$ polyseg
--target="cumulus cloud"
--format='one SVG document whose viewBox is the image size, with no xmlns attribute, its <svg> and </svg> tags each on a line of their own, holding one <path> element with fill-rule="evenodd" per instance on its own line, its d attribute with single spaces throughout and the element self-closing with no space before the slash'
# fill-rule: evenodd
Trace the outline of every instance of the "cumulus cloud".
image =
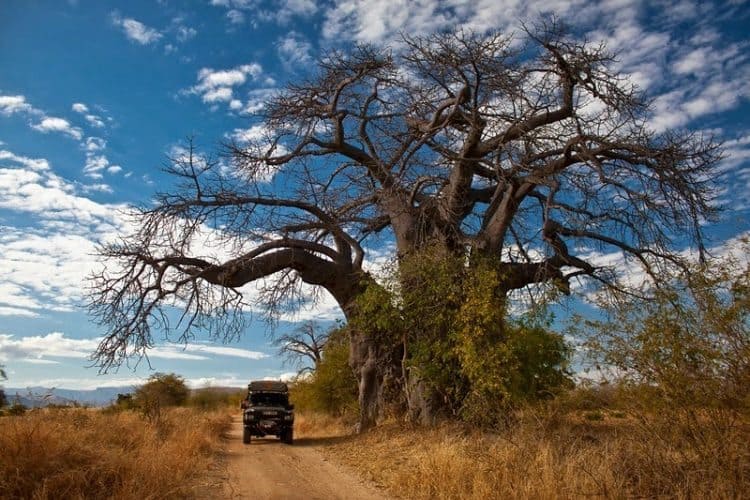
<svg viewBox="0 0 750 500">
<path fill-rule="evenodd" d="M 34 109 L 30 104 L 26 102 L 25 96 L 21 95 L 0 95 L 0 114 L 7 116 L 17 113 L 24 113 L 29 112 Z"/>
<path fill-rule="evenodd" d="M 112 15 L 112 23 L 116 26 L 122 29 L 127 38 L 132 41 L 141 45 L 148 45 L 156 42 L 164 36 L 159 31 L 131 18 L 123 18 L 119 13 L 115 12 Z"/>
<path fill-rule="evenodd" d="M 240 114 L 253 114 L 263 109 L 265 105 L 265 101 L 274 95 L 279 90 L 275 88 L 261 88 L 259 89 L 254 89 L 247 92 L 247 100 L 244 106 L 240 106 L 241 109 Z"/>
<path fill-rule="evenodd" d="M 68 120 L 57 117 L 48 117 L 43 118 L 39 123 L 32 125 L 32 128 L 43 133 L 56 132 L 62 133 L 71 137 L 77 140 L 81 140 L 83 136 L 81 129 L 72 125 Z"/>
<path fill-rule="evenodd" d="M 240 65 L 233 68 L 221 70 L 215 70 L 211 68 L 203 68 L 199 70 L 196 85 L 188 89 L 188 93 L 200 95 L 203 101 L 207 103 L 214 104 L 218 102 L 225 102 L 230 103 L 231 109 L 237 109 L 236 105 L 232 106 L 231 103 L 236 100 L 234 97 L 234 89 L 243 85 L 250 80 L 257 79 L 262 73 L 262 67 L 256 63 Z"/>
<path fill-rule="evenodd" d="M 78 185 L 67 181 L 53 173 L 47 160 L 27 157 L 0 149 L 0 208 L 19 215 L 32 217 L 33 223 L 22 228 L 0 227 L 0 266 L 3 270 L 3 281 L 0 287 L 0 315 L 33 316 L 46 310 L 69 311 L 81 300 L 83 279 L 97 265 L 93 255 L 96 241 L 110 237 L 125 225 L 118 213 L 122 206 L 97 203 L 81 194 L 92 191 L 106 191 L 111 188 L 105 185 Z"/>
<path fill-rule="evenodd" d="M 105 125 L 104 119 L 100 116 L 90 112 L 89 107 L 82 103 L 74 103 L 72 106 L 72 110 L 84 116 L 84 118 L 89 125 L 93 127 L 99 128 L 103 128 Z"/>
<path fill-rule="evenodd" d="M 90 136 L 92 137 L 87 137 L 84 145 L 84 149 L 88 152 L 94 152 L 103 150 L 106 146 L 106 141 L 99 137 Z"/>
</svg>

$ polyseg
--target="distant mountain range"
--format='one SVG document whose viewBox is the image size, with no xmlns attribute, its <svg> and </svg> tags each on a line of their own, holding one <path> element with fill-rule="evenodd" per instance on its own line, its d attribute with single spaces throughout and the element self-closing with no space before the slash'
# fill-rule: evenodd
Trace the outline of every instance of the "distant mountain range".
<svg viewBox="0 0 750 500">
<path fill-rule="evenodd" d="M 110 387 L 98 388 L 93 390 L 53 389 L 41 387 L 16 388 L 6 387 L 4 389 L 8 403 L 12 404 L 17 402 L 29 408 L 42 407 L 50 405 L 72 405 L 76 403 L 83 406 L 100 407 L 109 405 L 116 400 L 118 394 L 126 394 L 134 392 L 135 386 L 122 386 L 120 387 Z M 193 392 L 209 391 L 213 392 L 232 393 L 243 390 L 242 388 L 232 387 L 211 387 L 207 388 L 194 389 Z"/>
<path fill-rule="evenodd" d="M 124 386 L 122 387 L 105 387 L 92 390 L 54 389 L 39 387 L 17 388 L 5 387 L 4 390 L 9 403 L 18 402 L 28 407 L 43 407 L 51 404 L 62 405 L 70 405 L 74 403 L 87 406 L 105 406 L 116 400 L 118 394 L 124 394 L 133 392 L 134 386 Z"/>
</svg>

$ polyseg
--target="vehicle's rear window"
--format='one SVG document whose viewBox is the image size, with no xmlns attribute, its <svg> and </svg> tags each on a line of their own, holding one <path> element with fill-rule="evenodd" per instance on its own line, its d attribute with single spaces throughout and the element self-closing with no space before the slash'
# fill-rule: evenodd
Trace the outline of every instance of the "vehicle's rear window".
<svg viewBox="0 0 750 500">
<path fill-rule="evenodd" d="M 288 406 L 288 396 L 284 394 L 266 393 L 255 393 L 250 396 L 251 402 L 254 405 L 263 405 L 284 406 Z"/>
</svg>

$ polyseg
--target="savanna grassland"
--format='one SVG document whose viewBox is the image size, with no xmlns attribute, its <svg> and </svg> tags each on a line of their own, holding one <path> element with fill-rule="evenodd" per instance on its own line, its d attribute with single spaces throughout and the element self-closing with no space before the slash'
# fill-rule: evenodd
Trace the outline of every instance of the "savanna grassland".
<svg viewBox="0 0 750 500">
<path fill-rule="evenodd" d="M 392 418 L 367 433 L 355 435 L 352 415 L 334 417 L 318 412 L 299 412 L 294 429 L 300 445 L 314 446 L 327 457 L 384 488 L 392 497 L 421 499 L 510 498 L 744 498 L 750 491 L 750 418 L 736 410 L 682 407 L 663 412 L 644 404 L 642 395 L 607 386 L 590 389 L 576 389 L 553 401 L 528 406 L 509 415 L 503 427 L 485 431 L 451 421 L 431 427 L 410 425 Z M 139 410 L 41 409 L 0 419 L 0 498 L 211 498 L 224 478 L 222 450 L 235 407 L 219 408 L 184 407 L 163 409 L 158 419 L 149 419 Z"/>
<path fill-rule="evenodd" d="M 65 498 L 81 498 L 146 499 L 203 497 L 221 449 L 222 435 L 231 423 L 231 415 L 226 411 L 207 411 L 195 408 L 171 408 L 163 410 L 159 419 L 150 421 L 137 411 L 105 411 L 96 409 L 71 408 L 67 409 L 37 409 L 18 416 L 0 417 L 0 498 L 54 499 Z"/>
<path fill-rule="evenodd" d="M 518 410 L 509 420 L 506 427 L 492 432 L 481 431 L 453 423 L 428 428 L 389 422 L 364 435 L 350 435 L 350 427 L 324 416 L 304 418 L 299 424 L 299 431 L 319 436 L 324 453 L 384 487 L 396 497 L 415 499 L 566 498 L 746 498 L 750 490 L 750 419 L 731 411 L 685 408 L 661 413 L 648 410 L 624 400 L 603 402 L 597 391 L 581 390 L 571 394 L 567 400 Z"/>
</svg>

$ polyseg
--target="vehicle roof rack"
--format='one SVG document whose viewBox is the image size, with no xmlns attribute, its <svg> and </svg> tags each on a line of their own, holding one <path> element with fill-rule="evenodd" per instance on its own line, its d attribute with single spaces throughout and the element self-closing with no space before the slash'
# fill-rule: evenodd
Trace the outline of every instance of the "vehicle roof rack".
<svg viewBox="0 0 750 500">
<path fill-rule="evenodd" d="M 251 381 L 248 386 L 248 390 L 251 392 L 275 392 L 288 393 L 288 387 L 286 383 L 278 381 L 266 380 L 259 381 Z"/>
</svg>

